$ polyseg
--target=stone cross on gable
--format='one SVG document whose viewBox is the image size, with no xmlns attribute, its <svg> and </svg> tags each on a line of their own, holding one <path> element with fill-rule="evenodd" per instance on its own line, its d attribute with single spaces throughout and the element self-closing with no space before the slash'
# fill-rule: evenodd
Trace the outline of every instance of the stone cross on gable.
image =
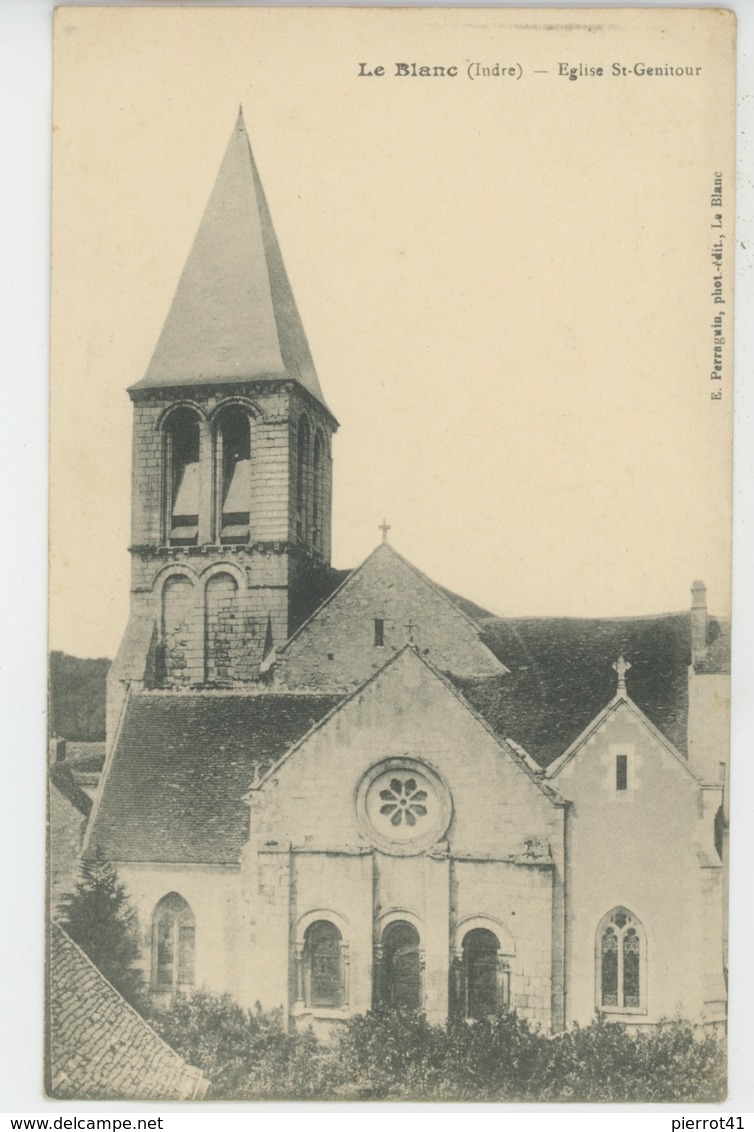
<svg viewBox="0 0 754 1132">
<path fill-rule="evenodd" d="M 383 523 L 379 525 L 378 529 L 382 530 L 382 542 L 387 544 L 388 538 L 388 531 L 392 528 L 383 518 Z"/>
<path fill-rule="evenodd" d="M 417 626 L 411 619 L 406 623 L 406 627 L 408 634 L 408 639 L 409 643 L 414 643 L 414 630 Z"/>
<path fill-rule="evenodd" d="M 621 654 L 616 662 L 613 663 L 612 667 L 616 672 L 618 676 L 618 691 L 626 691 L 626 674 L 632 666 Z"/>
</svg>

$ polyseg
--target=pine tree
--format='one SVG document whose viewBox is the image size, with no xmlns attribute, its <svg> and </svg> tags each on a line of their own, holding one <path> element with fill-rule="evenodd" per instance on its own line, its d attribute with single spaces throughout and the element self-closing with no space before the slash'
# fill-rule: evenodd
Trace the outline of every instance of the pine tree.
<svg viewBox="0 0 754 1132">
<path fill-rule="evenodd" d="M 137 916 L 123 884 L 119 881 L 116 869 L 99 849 L 94 858 L 85 860 L 81 863 L 81 877 L 72 893 L 62 898 L 60 905 L 59 923 L 82 949 L 113 986 L 138 1010 L 144 1005 L 143 975 L 135 965 L 140 956 Z"/>
</svg>

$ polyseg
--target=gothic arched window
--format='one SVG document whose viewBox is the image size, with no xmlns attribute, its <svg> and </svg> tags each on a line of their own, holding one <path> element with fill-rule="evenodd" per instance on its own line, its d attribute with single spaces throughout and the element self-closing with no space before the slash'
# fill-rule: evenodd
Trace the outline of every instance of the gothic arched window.
<svg viewBox="0 0 754 1132">
<path fill-rule="evenodd" d="M 157 991 L 170 991 L 193 986 L 195 979 L 194 953 L 195 949 L 195 919 L 189 904 L 178 894 L 174 892 L 164 897 L 155 908 L 152 926 L 152 988 Z"/>
<path fill-rule="evenodd" d="M 305 999 L 307 1007 L 336 1008 L 343 1005 L 345 995 L 341 932 L 331 921 L 319 920 L 311 924 L 306 931 L 304 939 Z"/>
<path fill-rule="evenodd" d="M 641 923 L 623 907 L 612 910 L 601 922 L 597 936 L 597 960 L 598 1008 L 607 1011 L 641 1011 L 646 1009 L 646 941 Z"/>
<path fill-rule="evenodd" d="M 197 543 L 200 505 L 200 430 L 198 415 L 191 408 L 181 407 L 170 414 L 165 426 L 165 527 L 170 545 L 193 545 Z"/>
<path fill-rule="evenodd" d="M 382 939 L 382 951 L 380 964 L 378 996 L 384 1004 L 393 1007 L 420 1009 L 423 1004 L 422 971 L 422 956 L 418 931 L 412 924 L 406 921 L 393 921 L 385 929 Z"/>
<path fill-rule="evenodd" d="M 251 436 L 249 415 L 237 405 L 224 410 L 219 417 L 216 432 L 216 511 L 219 521 L 219 540 L 221 544 L 248 543 L 250 532 L 251 490 Z"/>
<path fill-rule="evenodd" d="M 308 535 L 309 479 L 310 429 L 306 418 L 301 416 L 298 426 L 297 450 L 296 487 L 296 535 L 298 541 L 306 541 Z"/>
</svg>

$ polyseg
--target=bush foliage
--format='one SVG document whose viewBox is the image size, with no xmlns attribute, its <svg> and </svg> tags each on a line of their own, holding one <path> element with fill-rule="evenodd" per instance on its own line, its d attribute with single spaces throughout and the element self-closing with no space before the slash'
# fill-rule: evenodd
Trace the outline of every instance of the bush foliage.
<svg viewBox="0 0 754 1132">
<path fill-rule="evenodd" d="M 334 1083 L 331 1079 L 333 1064 L 332 1050 L 323 1046 L 310 1031 L 300 1034 L 288 1034 L 283 1026 L 282 1011 L 263 1013 L 259 1007 L 253 1011 L 242 1008 L 227 995 L 221 997 L 200 990 L 192 995 L 177 994 L 169 1004 L 153 1004 L 149 1018 L 150 1023 L 169 1045 L 191 1064 L 200 1067 L 212 1084 L 208 1099 L 243 1100 L 247 1099 L 322 1098 L 331 1094 Z"/>
<path fill-rule="evenodd" d="M 699 1037 L 688 1023 L 673 1020 L 641 1033 L 631 1033 L 621 1025 L 599 1021 L 554 1037 L 547 1037 L 513 1014 L 470 1024 L 460 1021 L 432 1026 L 419 1011 L 378 1011 L 355 1017 L 343 1025 L 332 1044 L 324 1045 L 311 1032 L 287 1034 L 280 1013 L 244 1010 L 228 998 L 204 993 L 176 997 L 170 1005 L 154 1008 L 150 1021 L 170 1045 L 192 1064 L 200 1067 L 212 1084 L 208 1099 L 432 1100 L 446 1102 L 492 1101 L 505 1102 L 713 1102 L 725 1097 L 725 1049 L 714 1035 Z"/>
</svg>

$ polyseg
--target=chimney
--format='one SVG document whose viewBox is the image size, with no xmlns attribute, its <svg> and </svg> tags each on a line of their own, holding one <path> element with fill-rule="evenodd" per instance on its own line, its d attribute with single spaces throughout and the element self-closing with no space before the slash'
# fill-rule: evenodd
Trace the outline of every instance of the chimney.
<svg viewBox="0 0 754 1132">
<path fill-rule="evenodd" d="M 691 642 L 692 664 L 696 665 L 705 659 L 707 654 L 707 594 L 706 587 L 703 581 L 695 580 L 691 588 L 692 599 L 691 612 Z"/>
</svg>

